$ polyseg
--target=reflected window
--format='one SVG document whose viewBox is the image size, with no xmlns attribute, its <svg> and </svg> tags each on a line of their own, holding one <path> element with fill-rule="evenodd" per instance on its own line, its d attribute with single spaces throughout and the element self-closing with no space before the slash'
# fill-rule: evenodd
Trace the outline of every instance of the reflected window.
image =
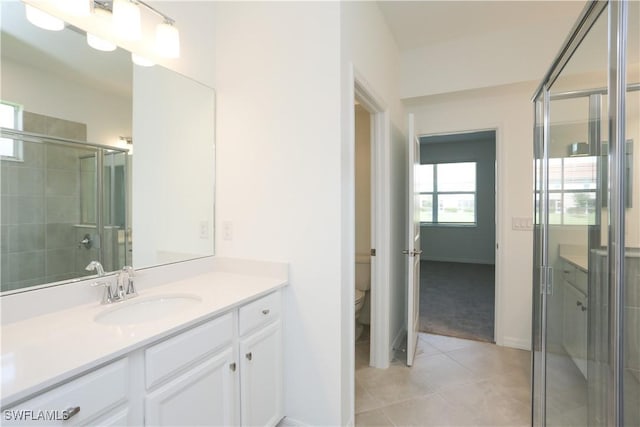
<svg viewBox="0 0 640 427">
<path fill-rule="evenodd" d="M 590 225 L 595 224 L 597 173 L 597 166 L 596 157 L 591 156 L 583 157 L 553 158 L 549 159 L 549 223 L 560 225 Z"/>
<path fill-rule="evenodd" d="M 22 108 L 18 105 L 2 101 L 0 101 L 0 127 L 19 130 L 21 129 L 22 119 Z M 22 161 L 23 157 L 22 148 L 22 141 L 9 138 L 0 138 L 0 159 L 5 160 Z"/>
<path fill-rule="evenodd" d="M 477 221 L 476 212 L 476 162 L 462 162 L 456 163 L 425 164 L 420 166 L 418 173 L 419 182 L 418 186 L 420 209 L 420 219 L 422 223 L 433 224 L 475 225 Z"/>
</svg>

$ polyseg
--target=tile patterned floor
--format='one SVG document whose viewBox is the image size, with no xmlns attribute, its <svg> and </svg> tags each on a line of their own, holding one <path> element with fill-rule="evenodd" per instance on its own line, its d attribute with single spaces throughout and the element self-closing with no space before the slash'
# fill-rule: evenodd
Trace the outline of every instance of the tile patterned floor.
<svg viewBox="0 0 640 427">
<path fill-rule="evenodd" d="M 369 343 L 366 336 L 356 344 L 356 400 L 355 404 L 356 426 L 530 426 L 530 352 L 497 346 L 492 344 L 436 335 L 420 334 L 416 359 L 413 368 L 406 367 L 404 361 L 394 361 L 390 367 L 384 370 L 368 367 Z"/>
</svg>

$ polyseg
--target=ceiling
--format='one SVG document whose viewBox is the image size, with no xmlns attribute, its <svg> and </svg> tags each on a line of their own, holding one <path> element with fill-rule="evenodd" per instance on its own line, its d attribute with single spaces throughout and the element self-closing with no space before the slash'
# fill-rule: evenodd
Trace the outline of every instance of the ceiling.
<svg viewBox="0 0 640 427">
<path fill-rule="evenodd" d="M 510 30 L 525 26 L 544 25 L 545 20 L 552 18 L 569 17 L 577 19 L 586 2 L 581 0 L 567 1 L 443 1 L 424 1 L 378 1 L 379 6 L 394 36 L 399 49 L 403 51 L 446 42 L 457 39 L 472 37 L 477 35 Z"/>
</svg>

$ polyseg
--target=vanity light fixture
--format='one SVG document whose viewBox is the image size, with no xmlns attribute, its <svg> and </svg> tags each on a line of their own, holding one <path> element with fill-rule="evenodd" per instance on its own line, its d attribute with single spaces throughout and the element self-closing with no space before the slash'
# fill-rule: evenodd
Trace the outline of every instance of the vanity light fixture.
<svg viewBox="0 0 640 427">
<path fill-rule="evenodd" d="M 112 51 L 117 48 L 116 44 L 87 32 L 87 41 L 88 45 L 95 49 L 103 51 Z M 94 14 L 97 18 L 107 22 L 111 22 L 112 18 L 112 13 L 108 10 L 100 3 L 96 3 L 94 10 Z"/>
<path fill-rule="evenodd" d="M 179 32 L 177 28 L 173 26 L 173 21 L 165 17 L 164 21 L 156 26 L 156 50 L 159 55 L 169 58 L 178 58 L 180 55 L 180 49 Z"/>
<path fill-rule="evenodd" d="M 93 4 L 93 0 L 67 0 L 60 2 L 60 7 L 67 12 L 73 15 L 78 16 L 89 16 L 91 13 Z"/>
<path fill-rule="evenodd" d="M 142 35 L 141 28 L 141 16 L 139 4 L 130 0 L 113 0 L 112 12 L 113 14 L 113 22 L 116 33 L 121 38 L 127 40 L 140 40 Z"/>
<path fill-rule="evenodd" d="M 150 67 L 155 65 L 156 64 L 152 61 L 144 57 L 132 52 L 131 54 L 131 58 L 133 63 L 139 66 L 146 67 Z"/>
<path fill-rule="evenodd" d="M 55 31 L 59 31 L 64 29 L 65 25 L 64 21 L 45 12 L 35 7 L 28 4 L 25 4 L 26 17 L 29 22 L 38 27 L 46 30 Z"/>
</svg>

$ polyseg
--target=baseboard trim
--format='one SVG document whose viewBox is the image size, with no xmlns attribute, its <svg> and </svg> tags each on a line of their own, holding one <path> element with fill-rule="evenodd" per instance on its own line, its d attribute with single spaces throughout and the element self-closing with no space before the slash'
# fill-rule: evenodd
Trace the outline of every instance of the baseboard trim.
<svg viewBox="0 0 640 427">
<path fill-rule="evenodd" d="M 459 258 L 443 257 L 421 257 L 421 261 L 451 262 L 463 263 L 476 264 L 480 264 L 495 265 L 495 261 L 491 260 Z"/>
<path fill-rule="evenodd" d="M 531 349 L 531 341 L 529 340 L 519 338 L 509 337 L 503 337 L 502 344 L 503 346 L 530 351 Z"/>
<path fill-rule="evenodd" d="M 298 420 L 285 416 L 277 425 L 277 427 L 309 427 L 309 425 L 302 422 Z"/>
</svg>

